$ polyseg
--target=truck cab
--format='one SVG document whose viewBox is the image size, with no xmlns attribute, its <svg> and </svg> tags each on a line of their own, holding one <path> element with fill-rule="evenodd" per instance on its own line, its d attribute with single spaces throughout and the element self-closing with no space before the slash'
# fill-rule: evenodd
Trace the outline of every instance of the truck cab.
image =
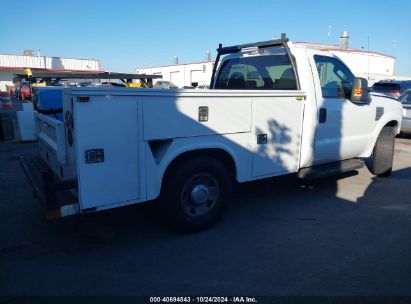
<svg viewBox="0 0 411 304">
<path fill-rule="evenodd" d="M 274 131 L 273 125 L 294 135 L 295 145 L 288 148 L 291 150 L 300 149 L 298 164 L 294 164 L 295 167 L 302 168 L 354 158 L 365 158 L 370 156 L 379 133 L 385 124 L 395 125 L 398 133 L 398 114 L 402 106 L 396 101 L 378 96 L 370 96 L 367 91 L 367 84 L 363 81 L 363 96 L 362 100 L 352 99 L 356 77 L 338 56 L 324 52 L 312 50 L 290 43 L 279 46 L 262 47 L 245 45 L 232 48 L 220 49 L 219 55 L 229 53 L 222 60 L 213 83 L 215 89 L 231 90 L 286 91 L 301 92 L 300 96 L 282 101 L 278 99 L 262 102 L 255 102 L 255 115 L 259 115 L 255 120 L 254 128 L 264 135 Z M 284 148 L 284 140 L 288 136 L 274 132 L 273 136 L 268 136 L 267 144 Z M 271 166 L 261 164 L 262 170 L 273 170 Z M 301 140 L 301 147 L 297 146 Z"/>
</svg>

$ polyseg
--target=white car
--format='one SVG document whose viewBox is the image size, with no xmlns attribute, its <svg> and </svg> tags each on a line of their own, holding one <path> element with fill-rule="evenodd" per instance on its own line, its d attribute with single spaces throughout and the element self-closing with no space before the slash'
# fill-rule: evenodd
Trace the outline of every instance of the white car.
<svg viewBox="0 0 411 304">
<path fill-rule="evenodd" d="M 153 88 L 158 89 L 179 89 L 176 85 L 169 81 L 163 80 L 158 80 L 153 86 Z"/>
<path fill-rule="evenodd" d="M 190 89 L 195 89 L 195 87 L 191 86 L 183 86 L 179 89 L 183 90 Z"/>
<path fill-rule="evenodd" d="M 202 90 L 206 90 L 210 89 L 209 85 L 201 84 L 197 86 L 196 89 Z"/>
<path fill-rule="evenodd" d="M 411 90 L 406 90 L 399 98 L 400 101 L 403 105 L 403 115 L 401 127 L 401 132 L 411 134 Z"/>
</svg>

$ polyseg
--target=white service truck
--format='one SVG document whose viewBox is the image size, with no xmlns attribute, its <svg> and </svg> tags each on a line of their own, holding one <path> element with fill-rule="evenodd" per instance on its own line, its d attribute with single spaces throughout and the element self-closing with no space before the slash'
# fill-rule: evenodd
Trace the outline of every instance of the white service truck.
<svg viewBox="0 0 411 304">
<path fill-rule="evenodd" d="M 219 46 L 210 90 L 169 90 L 90 87 L 65 89 L 63 96 L 64 122 L 48 115 L 36 114 L 41 161 L 31 161 L 21 158 L 21 163 L 35 193 L 46 205 L 49 217 L 61 217 L 79 213 L 83 214 L 153 200 L 160 198 L 175 221 L 185 228 L 193 230 L 202 229 L 214 223 L 222 213 L 233 182 L 239 183 L 287 174 L 295 174 L 300 178 L 315 178 L 354 170 L 363 166 L 365 158 L 370 161 L 369 169 L 374 175 L 388 176 L 392 170 L 395 136 L 399 133 L 403 107 L 399 101 L 381 96 L 370 95 L 366 80 L 355 77 L 346 65 L 336 56 L 292 44 L 284 35 L 276 40 L 226 47 Z M 60 191 L 70 189 L 73 196 L 69 201 L 59 197 Z M 40 177 L 38 168 L 44 168 Z"/>
</svg>

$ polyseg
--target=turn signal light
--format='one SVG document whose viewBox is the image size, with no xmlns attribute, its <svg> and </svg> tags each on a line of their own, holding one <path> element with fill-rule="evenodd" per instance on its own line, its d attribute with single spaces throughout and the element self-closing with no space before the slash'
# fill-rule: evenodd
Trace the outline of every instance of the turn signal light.
<svg viewBox="0 0 411 304">
<path fill-rule="evenodd" d="M 357 88 L 355 89 L 354 90 L 354 94 L 357 95 L 362 95 L 364 92 L 363 88 Z"/>
</svg>

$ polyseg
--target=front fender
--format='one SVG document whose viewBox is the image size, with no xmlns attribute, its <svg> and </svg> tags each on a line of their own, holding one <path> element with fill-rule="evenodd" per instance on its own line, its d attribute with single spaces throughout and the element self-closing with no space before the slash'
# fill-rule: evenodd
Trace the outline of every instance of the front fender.
<svg viewBox="0 0 411 304">
<path fill-rule="evenodd" d="M 400 132 L 402 117 L 403 108 L 401 103 L 396 99 L 381 95 L 371 94 L 372 104 L 377 108 L 383 108 L 385 113 L 379 118 L 371 135 L 367 145 L 364 151 L 360 156 L 365 158 L 371 156 L 373 150 L 379 135 L 384 127 L 388 125 L 395 125 L 397 134 Z"/>
<path fill-rule="evenodd" d="M 374 131 L 371 136 L 368 144 L 365 150 L 360 157 L 366 158 L 371 156 L 372 153 L 377 140 L 379 135 L 384 127 L 388 125 L 395 125 L 396 130 L 396 134 L 399 134 L 400 130 L 401 119 L 398 119 L 397 115 L 392 114 L 391 115 L 387 115 L 384 119 L 381 118 L 374 130 Z"/>
</svg>

